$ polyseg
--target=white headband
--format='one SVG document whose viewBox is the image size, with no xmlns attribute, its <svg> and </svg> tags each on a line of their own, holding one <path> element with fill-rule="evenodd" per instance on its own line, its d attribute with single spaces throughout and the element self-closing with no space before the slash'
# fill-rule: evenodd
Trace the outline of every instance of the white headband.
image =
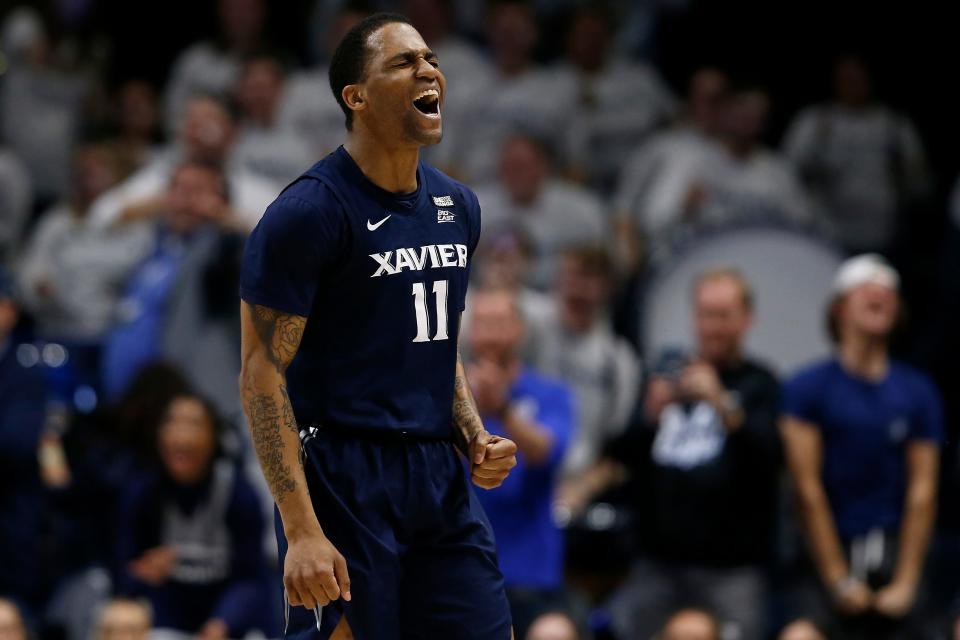
<svg viewBox="0 0 960 640">
<path fill-rule="evenodd" d="M 833 281 L 832 288 L 834 295 L 845 294 L 854 288 L 867 283 L 877 284 L 891 289 L 895 291 L 899 289 L 900 278 L 898 272 L 878 254 L 862 254 L 848 259 L 839 267 Z"/>
</svg>

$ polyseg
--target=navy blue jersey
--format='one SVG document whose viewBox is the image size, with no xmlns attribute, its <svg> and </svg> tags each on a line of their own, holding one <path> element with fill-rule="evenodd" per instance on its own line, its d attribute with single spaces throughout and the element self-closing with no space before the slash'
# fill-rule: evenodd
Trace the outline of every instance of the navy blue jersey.
<svg viewBox="0 0 960 640">
<path fill-rule="evenodd" d="M 288 392 L 299 424 L 319 423 L 354 429 L 399 430 L 427 437 L 450 437 L 459 316 L 463 309 L 471 259 L 480 234 L 480 210 L 476 196 L 468 188 L 421 161 L 417 169 L 417 191 L 403 196 L 387 192 L 369 181 L 342 146 L 285 189 L 269 207 L 247 241 L 240 279 L 240 295 L 245 301 L 308 318 L 299 351 L 287 371 Z"/>
</svg>

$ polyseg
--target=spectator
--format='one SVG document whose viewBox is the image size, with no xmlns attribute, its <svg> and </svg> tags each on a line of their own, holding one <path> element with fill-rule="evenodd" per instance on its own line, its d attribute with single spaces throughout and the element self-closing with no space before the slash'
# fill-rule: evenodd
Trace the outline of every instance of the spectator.
<svg viewBox="0 0 960 640">
<path fill-rule="evenodd" d="M 889 357 L 888 344 L 900 311 L 898 273 L 876 255 L 860 255 L 843 263 L 833 283 L 834 298 L 828 309 L 829 328 L 836 345 L 836 355 L 802 370 L 785 386 L 783 436 L 810 553 L 828 599 L 836 609 L 837 638 L 916 638 L 918 633 L 910 618 L 923 577 L 923 566 L 935 513 L 939 449 L 943 428 L 940 401 L 932 382 L 923 374 Z M 827 615 L 815 610 L 800 613 Z"/>
<path fill-rule="evenodd" d="M 328 68 L 322 64 L 313 68 L 293 73 L 288 80 L 279 108 L 278 123 L 281 128 L 292 131 L 309 145 L 313 158 L 319 159 L 330 153 L 345 141 L 344 114 L 330 88 Z M 331 57 L 337 45 L 350 28 L 370 13 L 366 3 L 348 0 L 339 7 L 327 26 L 322 39 L 327 59 Z"/>
<path fill-rule="evenodd" d="M 149 235 L 144 229 L 128 228 L 99 229 L 90 224 L 88 216 L 92 202 L 119 180 L 119 168 L 116 153 L 104 144 L 90 144 L 79 148 L 75 154 L 71 196 L 44 213 L 29 239 L 20 262 L 20 281 L 26 309 L 34 315 L 37 335 L 45 340 L 62 343 L 67 347 L 78 383 L 99 389 L 99 353 L 101 342 L 111 323 L 124 281 L 149 246 Z"/>
<path fill-rule="evenodd" d="M 497 490 L 479 496 L 493 528 L 517 637 L 524 637 L 528 626 L 537 615 L 561 603 L 563 584 L 563 548 L 561 534 L 551 519 L 551 504 L 555 477 L 571 435 L 574 417 L 571 395 L 566 387 L 542 376 L 521 364 L 517 351 L 523 337 L 524 327 L 515 299 L 509 292 L 493 290 L 474 293 L 470 309 L 471 321 L 468 339 L 472 356 L 467 372 L 477 407 L 490 434 L 510 437 L 518 445 L 517 466 Z"/>
<path fill-rule="evenodd" d="M 39 365 L 39 354 L 33 344 L 17 344 L 13 332 L 19 320 L 20 307 L 12 279 L 4 268 L 0 265 L 0 541 L 0 596 L 15 596 L 24 605 L 36 610 L 41 606 L 46 595 L 46 576 L 38 567 L 42 552 L 41 541 L 38 536 L 43 510 L 43 491 L 39 462 L 40 443 L 45 420 L 46 390 L 44 377 Z"/>
<path fill-rule="evenodd" d="M 232 302 L 237 279 L 237 266 L 230 267 L 242 244 L 242 238 L 233 230 L 237 223 L 227 201 L 227 188 L 218 167 L 193 161 L 183 164 L 174 171 L 166 201 L 169 207 L 164 217 L 153 225 L 153 250 L 133 271 L 126 284 L 124 294 L 117 308 L 117 321 L 105 340 L 102 363 L 104 386 L 108 399 L 115 400 L 140 368 L 167 355 L 172 346 L 183 346 L 182 341 L 169 341 L 170 332 L 174 330 L 178 312 L 194 315 L 193 333 L 205 338 L 200 321 L 215 313 L 222 313 L 225 306 L 236 307 Z M 206 294 L 201 308 L 183 308 L 179 302 L 191 303 L 198 287 Z M 198 367 L 225 363 L 194 360 L 193 364 Z M 234 396 L 236 392 L 234 381 L 231 385 Z"/>
<path fill-rule="evenodd" d="M 556 147 L 560 146 L 562 126 L 569 113 L 571 100 L 562 90 L 561 78 L 556 72 L 538 69 L 533 56 L 539 36 L 539 27 L 530 4 L 521 0 L 495 0 L 489 7 L 486 30 L 493 69 L 489 76 L 469 79 L 474 91 L 468 100 L 473 106 L 445 134 L 451 134 L 446 143 L 457 148 L 452 162 L 474 183 L 492 180 L 497 176 L 499 154 L 509 136 L 517 131 L 531 132 Z M 548 101 L 543 96 L 552 96 Z"/>
<path fill-rule="evenodd" d="M 158 96 L 155 87 L 148 82 L 134 79 L 123 83 L 117 92 L 116 101 L 116 117 L 118 128 L 117 145 L 124 158 L 132 168 L 137 169 L 147 164 L 156 158 L 160 152 L 162 137 Z"/>
<path fill-rule="evenodd" d="M 781 452 L 776 423 L 779 395 L 774 375 L 744 353 L 744 343 L 752 322 L 753 300 L 748 284 L 736 270 L 720 268 L 705 272 L 694 282 L 693 297 L 697 353 L 689 357 L 681 353 L 666 353 L 651 373 L 637 423 L 609 447 L 609 455 L 630 468 L 636 481 L 641 547 L 645 552 L 610 605 L 615 627 L 626 637 L 650 637 L 661 625 L 668 614 L 680 606 L 708 606 L 725 626 L 736 627 L 743 640 L 761 639 L 765 629 L 766 566 L 772 556 Z M 604 487 L 604 476 L 613 475 L 609 463 L 587 476 L 587 485 Z"/>
<path fill-rule="evenodd" d="M 527 234 L 515 225 L 506 224 L 485 229 L 483 233 L 484 240 L 475 254 L 472 276 L 475 283 L 467 293 L 467 306 L 469 306 L 473 290 L 486 288 L 507 289 L 513 293 L 525 326 L 524 338 L 520 349 L 524 362 L 531 362 L 540 350 L 539 340 L 544 334 L 548 319 L 553 312 L 553 304 L 549 295 L 525 285 L 526 277 L 531 265 L 534 249 Z M 470 313 L 462 317 L 460 335 L 469 335 Z M 469 345 L 463 344 L 462 355 L 469 355 Z"/>
<path fill-rule="evenodd" d="M 629 155 L 654 129 L 663 124 L 671 117 L 675 107 L 674 99 L 653 68 L 644 64 L 615 57 L 612 52 L 615 36 L 611 15 L 601 8 L 587 4 L 578 9 L 573 16 L 566 43 L 566 61 L 559 70 L 564 95 L 571 95 L 570 123 L 565 136 L 565 158 L 574 175 L 585 179 L 588 184 L 605 192 L 613 189 L 617 174 Z"/>
<path fill-rule="evenodd" d="M 0 637 L 3 640 L 28 640 L 29 636 L 22 616 L 18 608 L 15 603 L 0 596 Z"/>
<path fill-rule="evenodd" d="M 210 96 L 195 96 L 187 102 L 178 139 L 175 144 L 161 153 L 151 162 L 117 186 L 103 194 L 92 203 L 89 216 L 91 223 L 99 227 L 140 221 L 161 215 L 169 206 L 163 197 L 175 168 L 184 162 L 198 162 L 223 166 L 233 205 L 244 228 L 252 229 L 268 205 L 283 186 L 257 176 L 236 163 L 232 154 L 236 131 L 235 115 L 228 104 Z"/>
<path fill-rule="evenodd" d="M 149 474 L 127 489 L 121 514 L 118 546 L 119 592 L 125 595 L 148 598 L 155 613 L 155 626 L 195 634 L 203 640 L 237 637 L 251 630 L 272 631 L 264 602 L 268 592 L 261 543 L 265 524 L 257 495 L 234 463 L 219 453 L 220 424 L 212 406 L 198 395 L 178 395 L 167 407 L 156 438 L 161 464 L 159 472 Z"/>
<path fill-rule="evenodd" d="M 64 55 L 69 48 L 59 46 L 50 37 L 38 11 L 28 4 L 10 12 L 3 25 L 4 40 L 0 45 L 5 54 L 3 81 L 0 85 L 0 136 L 25 165 L 34 195 L 42 204 L 54 201 L 65 194 L 69 184 L 71 152 L 82 123 L 84 103 L 92 93 L 94 77 L 89 71 L 74 64 Z"/>
<path fill-rule="evenodd" d="M 580 636 L 575 623 L 567 614 L 560 612 L 548 612 L 539 616 L 532 622 L 526 635 L 526 640 L 579 640 Z"/>
<path fill-rule="evenodd" d="M 906 213 L 910 204 L 926 193 L 929 183 L 923 145 L 910 119 L 874 99 L 871 72 L 862 58 L 845 55 L 836 61 L 833 73 L 834 96 L 832 102 L 807 108 L 796 117 L 786 134 L 784 150 L 820 207 L 827 229 L 850 252 L 881 251 L 889 247 L 897 230 L 898 216 Z"/>
<path fill-rule="evenodd" d="M 174 133 L 182 121 L 190 98 L 201 93 L 225 98 L 236 82 L 243 56 L 262 48 L 265 43 L 265 31 L 267 4 L 262 0 L 217 0 L 220 33 L 216 40 L 198 42 L 183 51 L 173 65 L 166 91 L 165 118 L 167 132 Z"/>
<path fill-rule="evenodd" d="M 695 226 L 706 224 L 721 224 L 736 220 L 787 221 L 797 223 L 809 223 L 813 216 L 806 194 L 793 172 L 792 167 L 761 143 L 769 112 L 769 100 L 765 91 L 754 89 L 736 91 L 727 101 L 723 109 L 721 143 L 724 152 L 718 162 L 709 162 L 703 169 L 700 182 L 693 185 L 686 194 L 683 207 L 674 223 Z"/>
<path fill-rule="evenodd" d="M 513 135 L 507 139 L 501 152 L 498 184 L 482 186 L 477 189 L 478 199 L 485 213 L 484 225 L 488 227 L 510 224 L 516 225 L 526 233 L 533 243 L 534 262 L 528 276 L 527 284 L 543 291 L 549 288 L 559 255 L 565 249 L 584 243 L 602 244 L 608 235 L 602 204 L 594 195 L 582 188 L 552 177 L 546 151 L 541 143 L 528 135 Z"/>
<path fill-rule="evenodd" d="M 13 151 L 0 145 L 0 224 L 0 261 L 11 261 L 19 247 L 22 234 L 30 215 L 32 203 L 32 192 L 29 175 L 26 168 Z"/>
<path fill-rule="evenodd" d="M 826 637 L 821 631 L 813 622 L 808 619 L 802 618 L 793 621 L 784 628 L 777 637 L 780 640 L 826 640 Z"/>
<path fill-rule="evenodd" d="M 289 183 L 311 166 L 317 159 L 309 145 L 293 131 L 280 128 L 277 117 L 286 80 L 286 73 L 279 59 L 269 55 L 261 54 L 251 56 L 243 63 L 235 91 L 235 97 L 241 112 L 241 122 L 232 156 L 237 166 L 266 180 L 283 185 Z"/>
<path fill-rule="evenodd" d="M 721 630 L 719 621 L 709 612 L 698 609 L 684 609 L 672 615 L 656 640 L 721 640 Z"/>
<path fill-rule="evenodd" d="M 682 212 L 688 193 L 700 180 L 705 168 L 722 157 L 718 142 L 721 132 L 723 109 L 729 88 L 725 73 L 706 66 L 694 73 L 690 80 L 684 117 L 677 126 L 662 133 L 650 136 L 625 163 L 614 199 L 620 267 L 629 274 L 638 271 L 647 248 L 665 237 Z"/>
<path fill-rule="evenodd" d="M 579 486 L 581 474 L 596 464 L 605 442 L 621 434 L 626 427 L 640 390 L 640 363 L 631 345 L 611 331 L 608 310 L 613 273 L 610 256 L 603 247 L 583 246 L 565 251 L 559 261 L 555 287 L 555 304 L 538 340 L 539 351 L 534 354 L 534 366 L 543 373 L 563 380 L 574 390 L 578 410 L 577 431 L 564 460 L 565 485 Z"/>
<path fill-rule="evenodd" d="M 91 640 L 149 640 L 150 631 L 152 626 L 152 612 L 148 604 L 142 601 L 119 598 L 115 598 L 104 605 L 99 613 L 93 635 Z"/>
</svg>

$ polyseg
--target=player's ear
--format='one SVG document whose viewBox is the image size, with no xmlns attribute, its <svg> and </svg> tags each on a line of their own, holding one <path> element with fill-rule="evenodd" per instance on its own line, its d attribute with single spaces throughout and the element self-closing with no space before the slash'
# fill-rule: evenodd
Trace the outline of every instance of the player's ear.
<svg viewBox="0 0 960 640">
<path fill-rule="evenodd" d="M 365 93 L 361 84 L 352 84 L 344 86 L 341 94 L 345 104 L 353 111 L 359 111 L 366 108 L 366 104 Z"/>
</svg>

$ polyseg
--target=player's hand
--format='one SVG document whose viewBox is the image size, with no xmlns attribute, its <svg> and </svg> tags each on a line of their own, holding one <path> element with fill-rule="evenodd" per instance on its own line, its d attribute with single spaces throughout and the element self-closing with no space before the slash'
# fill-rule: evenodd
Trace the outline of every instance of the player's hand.
<svg viewBox="0 0 960 640">
<path fill-rule="evenodd" d="M 494 436 L 483 430 L 478 433 L 470 443 L 471 477 L 474 484 L 485 489 L 492 489 L 498 487 L 508 475 L 510 470 L 516 465 L 516 458 L 517 446 L 513 441 L 499 436 Z"/>
<path fill-rule="evenodd" d="M 176 553 L 174 548 L 170 546 L 162 546 L 147 550 L 128 564 L 128 571 L 139 580 L 153 586 L 158 586 L 166 582 L 173 570 L 176 558 Z"/>
<path fill-rule="evenodd" d="M 351 600 L 349 575 L 345 558 L 337 550 L 318 527 L 315 533 L 292 538 L 288 537 L 288 548 L 284 564 L 284 576 L 283 580 L 287 599 L 290 605 L 313 609 L 318 606 L 324 606 L 341 597 L 347 601 Z"/>
<path fill-rule="evenodd" d="M 837 608 L 842 612 L 850 615 L 854 615 L 862 613 L 868 609 L 873 601 L 874 595 L 867 585 L 858 580 L 851 579 L 849 580 L 844 580 L 842 584 L 834 589 L 833 597 Z"/>
<path fill-rule="evenodd" d="M 877 592 L 873 603 L 874 609 L 879 613 L 890 618 L 900 618 L 906 615 L 911 609 L 915 601 L 916 591 L 913 585 L 903 581 L 894 581 Z"/>
</svg>

